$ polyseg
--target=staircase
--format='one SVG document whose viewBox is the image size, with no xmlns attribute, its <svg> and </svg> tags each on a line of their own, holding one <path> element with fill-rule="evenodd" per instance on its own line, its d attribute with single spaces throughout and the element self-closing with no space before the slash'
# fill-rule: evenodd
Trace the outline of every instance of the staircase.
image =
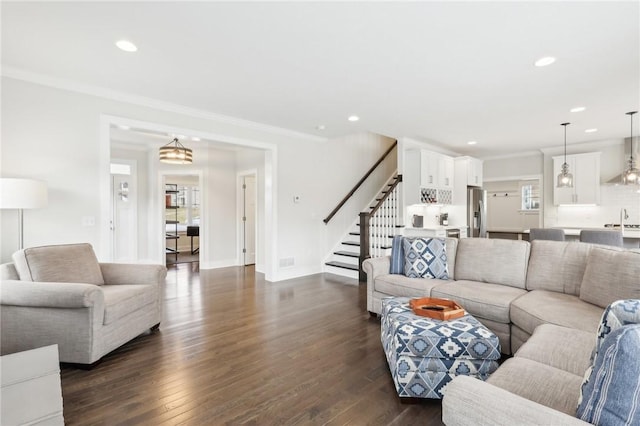
<svg viewBox="0 0 640 426">
<path fill-rule="evenodd" d="M 376 198 L 371 203 L 367 212 L 360 213 L 359 217 L 352 223 L 351 228 L 337 245 L 325 263 L 325 271 L 339 275 L 356 279 L 362 279 L 359 266 L 362 259 L 369 257 L 380 257 L 390 253 L 392 239 L 398 228 L 402 227 L 398 218 L 399 204 L 399 192 L 396 187 L 401 181 L 401 175 L 394 175 Z"/>
</svg>

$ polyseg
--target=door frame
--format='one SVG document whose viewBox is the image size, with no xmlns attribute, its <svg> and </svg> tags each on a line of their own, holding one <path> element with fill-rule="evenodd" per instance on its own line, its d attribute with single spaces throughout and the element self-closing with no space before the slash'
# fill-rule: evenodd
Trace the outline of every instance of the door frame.
<svg viewBox="0 0 640 426">
<path fill-rule="evenodd" d="M 99 244 L 96 248 L 100 261 L 111 261 L 109 230 L 110 184 L 111 126 L 127 126 L 138 129 L 153 130 L 170 134 L 185 134 L 203 139 L 215 141 L 232 146 L 264 150 L 264 174 L 261 188 L 264 192 L 264 267 L 265 281 L 279 281 L 279 275 L 278 261 L 279 257 L 278 232 L 278 160 L 278 149 L 277 144 L 225 134 L 219 134 L 191 128 L 173 126 L 106 114 L 100 114 L 99 123 L 99 168 L 100 182 L 99 189 L 100 205 L 99 228 Z M 162 234 L 155 236 L 150 236 L 150 247 L 157 247 L 156 261 L 164 262 L 163 240 Z M 150 216 L 150 229 L 158 229 L 163 222 L 159 214 Z M 152 179 L 157 179 L 158 163 L 151 160 L 149 167 L 149 172 Z M 151 199 L 149 207 L 150 211 L 159 211 L 157 200 Z M 156 154 L 150 151 L 150 158 L 157 158 Z M 158 183 L 150 182 L 151 188 Z M 212 121 L 207 120 L 210 126 Z"/>
<path fill-rule="evenodd" d="M 244 212 L 244 196 L 245 194 L 243 189 L 244 179 L 247 176 L 254 176 L 255 180 L 255 209 L 254 213 L 255 221 L 254 227 L 255 245 L 255 265 L 257 266 L 260 260 L 259 251 L 260 244 L 259 243 L 258 222 L 258 189 L 260 184 L 258 180 L 258 174 L 257 169 L 248 169 L 237 173 L 237 216 L 239 219 L 237 229 L 237 258 L 236 263 L 240 266 L 245 266 L 245 257 L 242 251 L 244 247 L 244 228 L 242 219 Z"/>
</svg>

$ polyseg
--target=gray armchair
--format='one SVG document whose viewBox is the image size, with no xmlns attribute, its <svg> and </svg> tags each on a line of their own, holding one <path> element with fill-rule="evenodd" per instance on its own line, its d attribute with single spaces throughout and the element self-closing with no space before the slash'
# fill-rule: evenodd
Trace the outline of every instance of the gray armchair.
<svg viewBox="0 0 640 426">
<path fill-rule="evenodd" d="M 13 254 L 14 263 L 0 265 L 0 319 L 2 323 L 0 346 L 2 354 L 18 352 L 52 344 L 58 344 L 61 363 L 93 364 L 106 354 L 146 331 L 158 328 L 162 317 L 162 291 L 167 269 L 162 265 L 99 263 L 89 243 L 29 248 Z"/>
</svg>

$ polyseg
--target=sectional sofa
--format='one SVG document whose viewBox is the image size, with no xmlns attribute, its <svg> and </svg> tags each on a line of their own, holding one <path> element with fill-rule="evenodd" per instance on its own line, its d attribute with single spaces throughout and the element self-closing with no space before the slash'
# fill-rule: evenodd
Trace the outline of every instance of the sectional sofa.
<svg viewBox="0 0 640 426">
<path fill-rule="evenodd" d="M 598 334 L 611 328 L 601 323 L 606 306 L 621 299 L 640 299 L 640 251 L 618 249 L 577 242 L 562 242 L 537 240 L 532 242 L 490 239 L 446 239 L 445 245 L 449 270 L 449 279 L 409 278 L 400 274 L 389 274 L 391 257 L 368 259 L 362 264 L 367 276 L 367 302 L 369 313 L 380 314 L 382 298 L 393 296 L 425 297 L 430 296 L 454 299 L 499 337 L 503 354 L 516 354 L 507 360 L 484 382 L 464 376 L 456 377 L 444 390 L 443 421 L 448 424 L 587 424 L 576 417 L 582 383 L 594 361 L 592 357 Z M 640 362 L 634 371 L 617 371 L 632 378 L 635 388 L 640 389 Z M 635 301 L 636 317 L 640 315 L 640 301 Z M 634 389 L 627 393 L 633 399 Z"/>
<path fill-rule="evenodd" d="M 389 274 L 390 256 L 367 259 L 362 266 L 367 275 L 367 308 L 371 314 L 381 314 L 381 298 L 394 296 L 423 297 L 427 296 L 454 299 L 499 337 L 503 354 L 513 354 L 532 335 L 537 326 L 547 323 L 595 333 L 604 308 L 614 300 L 640 297 L 640 285 L 630 288 L 622 286 L 611 288 L 610 277 L 602 276 L 601 264 L 628 260 L 623 256 L 638 254 L 633 251 L 610 248 L 585 243 L 536 240 L 531 243 L 524 241 L 473 238 L 461 239 L 447 238 L 445 243 L 448 262 L 449 280 L 422 278 L 409 278 L 400 274 Z M 586 271 L 588 287 L 582 288 Z"/>
</svg>

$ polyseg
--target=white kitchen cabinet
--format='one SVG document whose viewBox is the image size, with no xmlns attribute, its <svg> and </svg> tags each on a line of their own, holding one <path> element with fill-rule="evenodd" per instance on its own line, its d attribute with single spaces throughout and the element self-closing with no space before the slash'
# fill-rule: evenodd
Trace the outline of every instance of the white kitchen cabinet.
<svg viewBox="0 0 640 426">
<path fill-rule="evenodd" d="M 403 178 L 404 192 L 407 205 L 418 204 L 451 204 L 452 200 L 454 173 L 454 158 L 438 153 L 422 149 L 406 150 Z"/>
<path fill-rule="evenodd" d="M 462 157 L 458 157 L 455 159 L 456 163 L 461 167 L 462 174 L 458 173 L 456 176 L 456 180 L 462 176 L 467 183 L 463 186 L 469 186 L 482 187 L 483 183 L 483 161 L 472 157 L 464 156 Z"/>
<path fill-rule="evenodd" d="M 453 189 L 454 173 L 454 162 L 453 158 L 445 155 L 440 155 L 439 160 L 439 171 L 441 182 L 441 187 L 448 189 Z"/>
<path fill-rule="evenodd" d="M 600 152 L 594 153 L 590 153 L 567 155 L 566 160 L 569 167 L 569 171 L 573 176 L 573 187 L 569 188 L 560 188 L 556 187 L 557 177 L 561 172 L 565 157 L 561 156 L 552 157 L 554 163 L 552 180 L 554 185 L 554 205 L 560 205 L 583 204 L 600 204 Z"/>
<path fill-rule="evenodd" d="M 423 150 L 420 150 L 421 166 L 420 173 L 421 171 L 421 186 L 423 187 L 436 188 L 441 186 L 440 183 L 441 179 L 440 174 L 440 169 L 439 154 Z"/>
</svg>

